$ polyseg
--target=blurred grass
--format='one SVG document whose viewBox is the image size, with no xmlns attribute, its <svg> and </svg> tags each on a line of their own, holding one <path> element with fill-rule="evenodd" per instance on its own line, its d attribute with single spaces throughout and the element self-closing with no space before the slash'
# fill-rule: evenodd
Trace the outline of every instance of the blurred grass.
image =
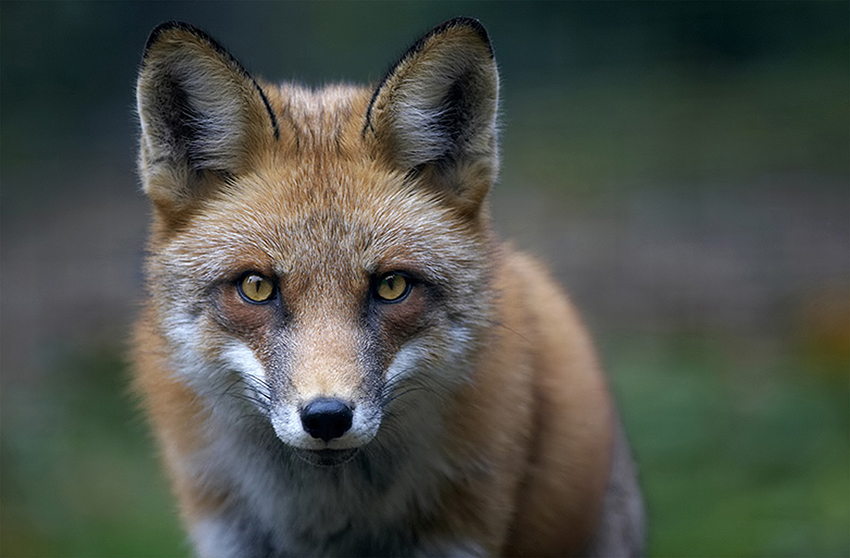
<svg viewBox="0 0 850 558">
<path fill-rule="evenodd" d="M 650 516 L 650 553 L 655 556 L 847 556 L 850 551 L 850 386 L 847 361 L 817 375 L 811 371 L 819 366 L 803 354 L 778 356 L 761 347 L 737 340 L 698 337 L 634 338 L 619 336 L 606 339 L 605 351 L 641 470 Z"/>
<path fill-rule="evenodd" d="M 603 347 L 642 474 L 650 518 L 650 554 L 656 556 L 846 556 L 850 550 L 850 512 L 848 506 L 850 459 L 850 412 L 848 408 L 848 379 L 842 368 L 814 375 L 806 356 L 777 359 L 746 343 L 695 337 L 634 336 L 620 333 L 603 336 Z M 71 356 L 48 390 L 34 392 L 18 388 L 14 400 L 4 399 L 3 420 L 19 425 L 3 437 L 2 556 L 171 556 L 188 552 L 152 445 L 125 387 L 126 364 L 117 348 L 109 347 Z"/>
<path fill-rule="evenodd" d="M 0 556 L 157 556 L 182 555 L 187 552 L 165 481 L 156 458 L 156 451 L 134 400 L 127 391 L 128 373 L 122 350 L 111 345 L 88 352 L 70 351 L 56 356 L 52 378 L 48 386 L 4 384 L 2 411 L 4 434 L 0 451 L 2 484 Z"/>
</svg>

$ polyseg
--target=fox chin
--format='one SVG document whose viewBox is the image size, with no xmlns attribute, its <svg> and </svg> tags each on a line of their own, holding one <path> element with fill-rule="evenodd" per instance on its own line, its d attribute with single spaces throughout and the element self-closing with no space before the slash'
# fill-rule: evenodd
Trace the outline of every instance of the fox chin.
<svg viewBox="0 0 850 558">
<path fill-rule="evenodd" d="M 492 229 L 486 198 L 498 175 L 497 115 L 499 80 L 491 40 L 478 20 L 455 17 L 424 34 L 373 87 L 273 85 L 255 78 L 217 41 L 188 23 L 168 22 L 154 29 L 145 47 L 136 91 L 141 129 L 139 165 L 143 187 L 154 209 L 145 270 L 147 297 L 134 334 L 134 382 L 155 431 L 189 537 L 198 556 L 638 556 L 644 551 L 644 511 L 634 464 L 614 404 L 588 334 L 570 302 L 540 262 L 502 242 Z"/>
</svg>

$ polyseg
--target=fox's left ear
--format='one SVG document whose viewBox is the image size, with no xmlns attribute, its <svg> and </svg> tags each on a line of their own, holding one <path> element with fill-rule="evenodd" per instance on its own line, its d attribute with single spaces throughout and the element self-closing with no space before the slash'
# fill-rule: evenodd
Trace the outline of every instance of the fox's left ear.
<svg viewBox="0 0 850 558">
<path fill-rule="evenodd" d="M 498 97 L 498 75 L 491 45 L 486 31 L 478 20 L 468 18 L 455 18 L 436 27 L 411 47 L 389 72 L 374 93 L 367 114 L 363 139 L 371 140 L 376 157 L 396 170 L 417 175 L 422 180 L 435 186 L 472 210 L 477 209 L 496 176 L 498 165 L 496 117 Z"/>
</svg>

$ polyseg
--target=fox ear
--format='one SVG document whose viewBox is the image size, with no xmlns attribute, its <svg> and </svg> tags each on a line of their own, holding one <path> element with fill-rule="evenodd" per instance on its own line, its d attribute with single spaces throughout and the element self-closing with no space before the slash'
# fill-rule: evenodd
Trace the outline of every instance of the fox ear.
<svg viewBox="0 0 850 558">
<path fill-rule="evenodd" d="M 389 72 L 374 92 L 366 117 L 363 138 L 371 138 L 377 158 L 399 170 L 419 176 L 474 207 L 478 206 L 495 178 L 498 167 L 496 116 L 498 97 L 498 75 L 491 45 L 485 29 L 478 21 L 470 18 L 455 18 L 436 27 L 411 47 Z"/>
<path fill-rule="evenodd" d="M 141 128 L 140 168 L 146 192 L 160 209 L 179 211 L 204 193 L 215 177 L 227 177 L 242 172 L 251 165 L 251 154 L 279 135 L 275 116 L 263 91 L 238 62 L 217 42 L 201 30 L 185 23 L 167 22 L 153 29 L 146 45 L 137 86 L 137 99 Z"/>
</svg>

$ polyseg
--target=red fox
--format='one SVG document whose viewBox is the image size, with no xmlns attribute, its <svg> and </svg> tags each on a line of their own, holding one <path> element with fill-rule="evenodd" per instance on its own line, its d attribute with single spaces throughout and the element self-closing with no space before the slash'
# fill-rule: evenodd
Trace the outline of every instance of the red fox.
<svg viewBox="0 0 850 558">
<path fill-rule="evenodd" d="M 501 242 L 493 232 L 486 201 L 498 170 L 497 127 L 498 75 L 490 40 L 478 20 L 456 17 L 429 31 L 403 55 L 376 87 L 270 85 L 254 79 L 218 42 L 190 24 L 171 22 L 154 28 L 145 48 L 136 94 L 141 125 L 140 174 L 154 211 L 146 270 L 147 300 L 134 337 L 135 382 L 155 430 L 192 544 L 198 556 L 631 556 L 643 553 L 644 510 L 633 463 L 590 339 L 569 302 L 540 263 Z"/>
</svg>

